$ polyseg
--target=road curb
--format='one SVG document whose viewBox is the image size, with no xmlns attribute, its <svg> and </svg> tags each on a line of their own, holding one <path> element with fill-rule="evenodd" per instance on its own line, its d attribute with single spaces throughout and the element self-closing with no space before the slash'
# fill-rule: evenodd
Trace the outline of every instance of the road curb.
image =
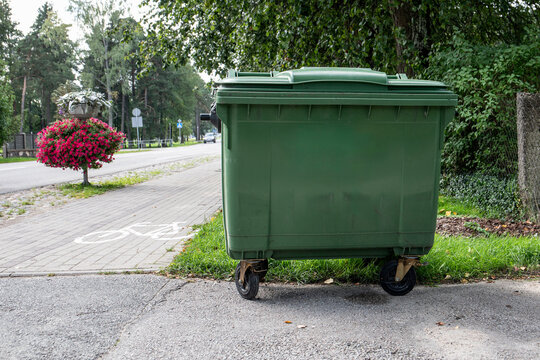
<svg viewBox="0 0 540 360">
<path fill-rule="evenodd" d="M 66 276 L 93 275 L 119 275 L 123 274 L 127 275 L 148 274 L 154 274 L 160 271 L 160 269 L 150 269 L 131 268 L 127 269 L 99 270 L 64 271 L 52 272 L 22 272 L 0 273 L 0 278 L 9 278 L 32 277 L 43 277 Z"/>
</svg>

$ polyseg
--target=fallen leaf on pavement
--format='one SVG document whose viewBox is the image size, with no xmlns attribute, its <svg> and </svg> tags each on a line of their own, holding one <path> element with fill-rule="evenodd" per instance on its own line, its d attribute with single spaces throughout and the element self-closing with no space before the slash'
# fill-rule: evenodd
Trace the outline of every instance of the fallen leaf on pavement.
<svg viewBox="0 0 540 360">
<path fill-rule="evenodd" d="M 451 215 L 451 211 L 446 211 L 445 214 L 446 216 L 450 216 Z"/>
<path fill-rule="evenodd" d="M 444 322 L 437 322 L 436 325 L 440 326 L 444 326 L 445 325 Z"/>
<path fill-rule="evenodd" d="M 299 325 L 296 327 L 300 329 L 301 328 L 305 328 L 308 326 L 304 325 Z"/>
<path fill-rule="evenodd" d="M 287 324 L 291 324 L 293 322 L 289 321 L 283 321 Z"/>
<path fill-rule="evenodd" d="M 447 274 L 444 279 L 447 280 L 452 278 L 451 275 Z"/>
<path fill-rule="evenodd" d="M 331 278 L 326 280 L 325 279 L 324 284 L 331 284 L 335 281 Z"/>
</svg>

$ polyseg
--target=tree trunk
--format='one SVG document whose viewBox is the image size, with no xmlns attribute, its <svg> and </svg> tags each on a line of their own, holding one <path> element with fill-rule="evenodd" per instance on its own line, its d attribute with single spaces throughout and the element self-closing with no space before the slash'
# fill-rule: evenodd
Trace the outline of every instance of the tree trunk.
<svg viewBox="0 0 540 360">
<path fill-rule="evenodd" d="M 121 132 L 124 133 L 125 119 L 125 95 L 123 91 L 121 97 L 122 98 L 121 111 Z"/>
<path fill-rule="evenodd" d="M 20 130 L 18 131 L 23 132 L 24 120 L 25 101 L 27 85 L 27 77 L 25 74 L 23 81 L 23 86 L 21 100 L 21 111 Z"/>
<path fill-rule="evenodd" d="M 412 39 L 412 31 L 411 22 L 412 12 L 411 3 L 404 1 L 398 5 L 390 8 L 391 13 L 394 25 L 394 27 L 402 29 L 404 31 L 406 40 L 409 41 Z M 413 75 L 411 67 L 406 64 L 406 60 L 404 57 L 404 48 L 401 42 L 399 42 L 403 39 L 396 35 L 395 39 L 396 47 L 396 53 L 398 60 L 397 70 L 396 68 L 397 73 L 405 73 L 409 76 Z"/>
<path fill-rule="evenodd" d="M 196 140 L 199 141 L 200 139 L 200 108 L 198 102 L 197 102 L 195 110 L 196 128 Z"/>
<path fill-rule="evenodd" d="M 89 186 L 90 184 L 88 178 L 88 169 L 87 167 L 83 167 L 83 181 L 82 185 L 85 186 Z"/>
<path fill-rule="evenodd" d="M 132 93 L 131 95 L 134 102 L 135 100 L 135 81 L 136 83 L 135 67 L 136 66 L 132 65 L 131 72 L 131 89 Z"/>
<path fill-rule="evenodd" d="M 46 127 L 46 125 L 43 114 L 42 112 L 41 117 L 41 127 L 42 129 Z M 44 91 L 42 87 L 41 92 L 41 97 L 43 100 L 44 95 Z M 43 110 L 43 105 L 41 105 L 41 109 Z"/>
<path fill-rule="evenodd" d="M 50 93 L 45 92 L 43 100 L 44 104 L 44 113 L 45 117 L 46 125 L 48 125 L 52 122 L 51 107 L 51 97 Z"/>
<path fill-rule="evenodd" d="M 536 94 L 526 93 L 518 93 L 516 98 L 517 116 L 518 148 L 518 181 L 521 198 L 525 212 L 528 218 L 534 220 L 540 220 L 540 173 L 538 170 L 540 167 L 540 132 L 537 130 L 540 129 L 540 93 Z"/>
<path fill-rule="evenodd" d="M 111 76 L 109 67 L 108 50 L 108 40 L 104 37 L 102 41 L 104 46 L 105 58 L 104 68 L 105 72 L 106 84 L 107 97 L 108 101 L 112 102 Z M 112 105 L 108 110 L 108 122 L 109 126 L 113 127 L 113 118 Z"/>
<path fill-rule="evenodd" d="M 147 87 L 145 87 L 144 94 L 144 100 L 145 108 L 147 108 L 148 104 L 148 94 Z"/>
</svg>

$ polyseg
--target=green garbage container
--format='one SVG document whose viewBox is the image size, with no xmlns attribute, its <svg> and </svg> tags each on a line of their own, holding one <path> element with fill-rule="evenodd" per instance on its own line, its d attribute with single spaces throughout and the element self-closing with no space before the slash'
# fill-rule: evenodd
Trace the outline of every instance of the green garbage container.
<svg viewBox="0 0 540 360">
<path fill-rule="evenodd" d="M 217 82 L 215 111 L 222 124 L 223 209 L 224 213 L 227 251 L 232 258 L 241 260 L 236 271 L 237 288 L 244 298 L 251 299 L 257 295 L 259 278 L 266 274 L 268 259 L 387 258 L 391 260 L 381 269 L 381 286 L 392 295 L 404 295 L 414 287 L 416 280 L 414 269 L 420 256 L 428 253 L 433 244 L 436 221 L 441 148 L 444 140 L 444 129 L 454 116 L 457 97 L 441 82 L 408 79 L 404 74 L 390 75 L 369 69 L 347 68 L 303 68 L 279 73 L 246 73 L 231 71 L 226 79 Z"/>
</svg>

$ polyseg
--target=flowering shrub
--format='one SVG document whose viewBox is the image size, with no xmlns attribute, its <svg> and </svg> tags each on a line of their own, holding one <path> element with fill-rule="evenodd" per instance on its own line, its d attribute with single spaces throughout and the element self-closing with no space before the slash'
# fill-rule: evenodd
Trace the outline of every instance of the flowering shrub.
<svg viewBox="0 0 540 360">
<path fill-rule="evenodd" d="M 60 167 L 64 169 L 69 168 L 76 170 L 82 169 L 84 173 L 84 180 L 83 184 L 88 184 L 87 174 L 87 170 L 91 168 L 94 169 L 102 167 L 103 163 L 109 163 L 114 159 L 113 154 L 120 149 L 125 138 L 124 134 L 115 130 L 105 123 L 95 118 L 90 118 L 89 120 L 71 119 L 65 119 L 54 123 L 41 131 L 38 135 L 37 143 L 39 148 L 37 156 L 37 161 L 51 167 Z"/>
</svg>

